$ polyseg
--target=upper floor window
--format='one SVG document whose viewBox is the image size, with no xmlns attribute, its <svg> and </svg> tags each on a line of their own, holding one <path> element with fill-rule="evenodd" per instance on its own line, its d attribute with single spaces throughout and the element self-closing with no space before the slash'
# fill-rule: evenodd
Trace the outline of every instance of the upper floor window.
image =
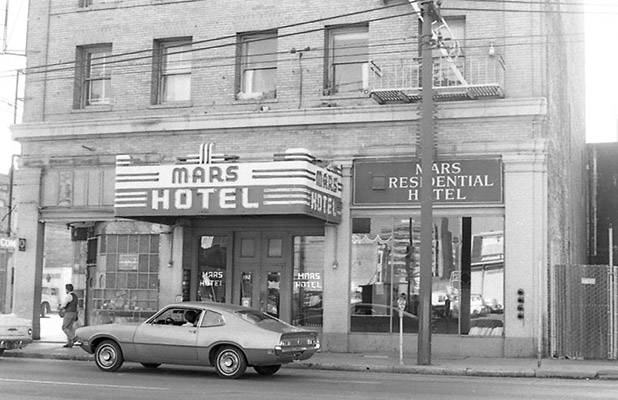
<svg viewBox="0 0 618 400">
<path fill-rule="evenodd" d="M 368 46 L 368 25 L 354 25 L 349 26 L 329 28 L 327 31 L 327 64 L 325 70 L 326 74 L 325 79 L 325 94 L 352 92 L 362 91 L 368 88 L 369 71 L 368 64 L 369 57 Z"/>
<path fill-rule="evenodd" d="M 192 61 L 191 42 L 191 38 L 184 38 L 180 39 L 169 39 L 155 40 L 153 48 L 154 52 L 153 57 L 153 79 L 152 104 L 160 104 L 173 102 L 186 101 L 190 100 L 191 96 L 191 65 Z"/>
<path fill-rule="evenodd" d="M 267 98 L 276 98 L 276 90 L 277 54 L 277 36 L 276 32 L 262 32 L 264 33 L 245 34 L 239 35 L 238 41 L 239 71 L 237 75 L 237 97 L 240 99 Z"/>
<path fill-rule="evenodd" d="M 92 105 L 110 104 L 111 94 L 111 71 L 108 58 L 111 54 L 112 48 L 111 44 L 100 44 L 102 45 L 82 46 L 77 46 L 76 63 L 76 71 L 74 104 L 74 108 L 81 108 Z"/>
</svg>

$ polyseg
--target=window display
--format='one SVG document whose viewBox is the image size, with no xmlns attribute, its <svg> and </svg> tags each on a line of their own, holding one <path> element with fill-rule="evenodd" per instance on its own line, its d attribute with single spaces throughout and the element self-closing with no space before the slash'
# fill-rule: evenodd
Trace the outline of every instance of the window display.
<svg viewBox="0 0 618 400">
<path fill-rule="evenodd" d="M 432 333 L 476 335 L 503 335 L 504 252 L 503 245 L 503 217 L 461 217 L 434 217 L 433 233 L 432 294 Z M 406 299 L 403 322 L 404 333 L 418 333 L 420 257 L 420 216 L 408 216 L 377 216 L 363 219 L 364 224 L 356 223 L 352 236 L 351 307 L 351 331 L 356 332 L 398 332 L 397 298 Z"/>
<path fill-rule="evenodd" d="M 322 327 L 323 307 L 322 303 L 323 297 L 323 258 L 324 236 L 298 236 L 294 238 L 294 264 L 293 287 L 293 312 L 292 321 L 293 325 L 312 327 Z"/>
</svg>

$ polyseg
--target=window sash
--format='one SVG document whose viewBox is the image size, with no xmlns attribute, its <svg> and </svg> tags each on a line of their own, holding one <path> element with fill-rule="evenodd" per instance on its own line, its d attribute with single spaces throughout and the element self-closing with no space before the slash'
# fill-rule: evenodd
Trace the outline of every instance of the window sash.
<svg viewBox="0 0 618 400">
<path fill-rule="evenodd" d="M 241 94 L 256 94 L 276 96 L 277 47 L 277 38 L 275 34 L 271 33 L 255 34 L 242 36 L 240 40 L 240 77 L 239 87 Z"/>
<path fill-rule="evenodd" d="M 160 104 L 170 102 L 187 101 L 191 99 L 191 78 L 192 60 L 191 43 L 185 40 L 181 41 L 176 41 L 158 42 L 159 52 L 157 89 L 157 97 L 156 102 Z"/>
<path fill-rule="evenodd" d="M 111 88 L 111 71 L 107 62 L 107 57 L 111 54 L 111 49 L 106 48 L 104 49 L 85 49 L 85 56 L 86 61 L 83 67 L 84 71 L 82 84 L 83 100 L 83 105 L 90 105 L 107 104 L 110 102 Z"/>
<path fill-rule="evenodd" d="M 335 92 L 352 92 L 364 90 L 368 89 L 368 61 L 369 57 L 368 40 L 368 26 L 351 26 L 347 27 L 332 28 L 328 32 L 329 37 L 328 40 L 329 45 L 328 58 L 328 74 L 326 87 L 331 89 Z"/>
</svg>

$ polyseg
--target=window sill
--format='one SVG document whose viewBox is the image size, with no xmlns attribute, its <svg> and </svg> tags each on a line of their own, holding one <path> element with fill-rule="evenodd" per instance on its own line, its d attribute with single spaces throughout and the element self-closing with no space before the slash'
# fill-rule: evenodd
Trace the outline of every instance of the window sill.
<svg viewBox="0 0 618 400">
<path fill-rule="evenodd" d="M 273 104 L 278 102 L 278 98 L 262 98 L 248 99 L 250 98 L 244 99 L 240 99 L 236 98 L 233 103 L 238 105 L 247 104 L 261 104 L 266 103 Z"/>
<path fill-rule="evenodd" d="M 100 112 L 108 112 L 113 110 L 113 108 L 111 104 L 104 104 L 106 105 L 100 104 L 102 105 L 93 105 L 85 106 L 84 108 L 74 109 L 70 112 L 75 113 L 81 113 Z"/>
<path fill-rule="evenodd" d="M 148 106 L 149 109 L 161 109 L 182 108 L 189 108 L 193 107 L 193 105 L 191 101 L 183 101 L 179 102 L 174 102 L 157 104 L 153 104 Z"/>
<path fill-rule="evenodd" d="M 367 90 L 363 92 L 347 93 L 337 93 L 330 95 L 322 95 L 321 99 L 324 100 L 338 100 L 361 99 L 365 99 L 369 98 L 369 90 Z"/>
</svg>

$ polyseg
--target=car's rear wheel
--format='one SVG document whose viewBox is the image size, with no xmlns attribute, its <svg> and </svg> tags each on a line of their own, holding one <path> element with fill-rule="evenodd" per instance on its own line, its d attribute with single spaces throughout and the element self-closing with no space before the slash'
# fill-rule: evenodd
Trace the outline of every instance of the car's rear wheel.
<svg viewBox="0 0 618 400">
<path fill-rule="evenodd" d="M 158 368 L 161 364 L 159 363 L 141 363 L 145 368 L 152 369 Z"/>
<path fill-rule="evenodd" d="M 265 376 L 269 376 L 274 374 L 280 369 L 281 365 L 272 365 L 268 366 L 255 366 L 253 367 L 258 374 L 261 375 Z"/>
<path fill-rule="evenodd" d="M 119 345 L 115 342 L 110 340 L 105 340 L 96 347 L 95 354 L 95 363 L 102 371 L 111 372 L 118 370 L 123 363 L 124 359 Z"/>
<path fill-rule="evenodd" d="M 218 351 L 215 357 L 215 368 L 218 375 L 224 378 L 236 379 L 243 375 L 247 367 L 247 363 L 244 354 L 239 348 L 232 346 L 225 346 Z"/>
</svg>

